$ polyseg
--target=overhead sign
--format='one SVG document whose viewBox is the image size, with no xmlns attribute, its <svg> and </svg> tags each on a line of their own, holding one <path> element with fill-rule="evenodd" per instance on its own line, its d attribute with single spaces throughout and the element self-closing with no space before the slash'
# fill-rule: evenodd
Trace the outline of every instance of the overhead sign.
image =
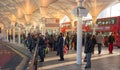
<svg viewBox="0 0 120 70">
<path fill-rule="evenodd" d="M 45 21 L 47 23 L 56 23 L 54 24 L 59 23 L 59 19 L 55 18 L 46 18 Z"/>
<path fill-rule="evenodd" d="M 46 18 L 45 21 L 45 27 L 59 27 L 59 19 L 55 18 Z"/>
</svg>

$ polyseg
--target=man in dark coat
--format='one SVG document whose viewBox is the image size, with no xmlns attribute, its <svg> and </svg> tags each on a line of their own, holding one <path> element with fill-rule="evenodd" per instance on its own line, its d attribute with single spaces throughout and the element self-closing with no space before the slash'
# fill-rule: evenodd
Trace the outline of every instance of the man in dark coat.
<svg viewBox="0 0 120 70">
<path fill-rule="evenodd" d="M 91 68 L 91 54 L 93 50 L 93 47 L 94 43 L 93 43 L 91 35 L 87 35 L 86 40 L 84 53 L 86 54 L 86 60 L 87 64 L 86 64 L 85 68 Z"/>
<path fill-rule="evenodd" d="M 32 51 L 32 38 L 31 34 L 28 34 L 27 41 L 27 46 L 30 51 L 31 53 Z"/>
<path fill-rule="evenodd" d="M 40 57 L 41 61 L 39 62 L 44 62 L 44 58 L 45 54 L 44 52 L 45 46 L 45 41 L 41 35 L 39 38 L 38 47 L 39 49 L 38 53 Z"/>
<path fill-rule="evenodd" d="M 58 40 L 58 42 L 59 48 L 58 46 L 59 50 L 59 54 L 60 58 L 59 61 L 64 61 L 64 55 L 63 48 L 64 50 L 63 42 L 64 44 L 63 34 L 61 32 Z"/>
</svg>

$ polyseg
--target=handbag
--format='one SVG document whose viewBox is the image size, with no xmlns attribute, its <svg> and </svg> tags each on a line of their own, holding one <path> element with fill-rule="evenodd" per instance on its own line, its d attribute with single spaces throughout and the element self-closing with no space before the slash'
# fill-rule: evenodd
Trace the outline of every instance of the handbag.
<svg viewBox="0 0 120 70">
<path fill-rule="evenodd" d="M 64 47 L 64 54 L 67 54 L 68 49 L 66 44 Z"/>
</svg>

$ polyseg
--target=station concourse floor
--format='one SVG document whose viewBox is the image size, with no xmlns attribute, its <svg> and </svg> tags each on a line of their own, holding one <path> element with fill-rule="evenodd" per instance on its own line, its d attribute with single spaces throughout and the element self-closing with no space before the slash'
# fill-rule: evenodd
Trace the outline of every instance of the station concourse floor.
<svg viewBox="0 0 120 70">
<path fill-rule="evenodd" d="M 50 52 L 50 53 L 46 55 L 45 62 L 39 62 L 38 65 L 38 70 L 120 70 L 120 48 L 116 48 L 115 46 L 113 53 L 114 54 L 109 54 L 108 52 L 108 48 L 106 47 L 102 47 L 102 51 L 100 55 L 96 54 L 98 53 L 97 50 L 97 46 L 95 49 L 95 52 L 92 56 L 92 62 L 91 69 L 86 69 L 84 68 L 86 63 L 83 61 L 85 55 L 86 54 L 82 53 L 82 64 L 80 65 L 76 64 L 76 52 L 74 50 L 70 50 L 67 54 L 64 55 L 65 59 L 64 61 L 58 61 L 59 57 L 58 55 L 57 57 L 55 52 Z M 84 47 L 81 49 L 84 50 Z"/>
<path fill-rule="evenodd" d="M 82 64 L 80 65 L 76 64 L 76 51 L 72 50 L 74 49 L 68 51 L 68 53 L 64 55 L 64 59 L 66 60 L 62 61 L 58 61 L 59 58 L 60 57 L 55 54 L 57 53 L 53 51 L 48 53 L 49 54 L 46 54 L 45 60 L 44 62 L 40 62 L 40 60 L 38 60 L 38 64 L 37 68 L 38 66 L 37 70 L 120 70 L 120 48 L 114 47 L 113 54 L 109 54 L 108 51 L 108 47 L 102 47 L 102 51 L 100 55 L 96 54 L 98 53 L 97 51 L 97 47 L 95 47 L 95 52 L 92 56 L 92 62 L 91 69 L 86 69 L 84 68 L 86 63 L 87 62 L 83 62 L 83 60 L 85 56 L 84 52 L 83 54 L 84 48 L 83 46 L 82 49 Z M 34 53 L 30 53 L 28 49 L 22 45 L 14 44 L 6 42 L 3 44 L 6 44 L 13 48 L 15 48 L 19 52 L 23 54 L 28 57 L 30 61 L 28 61 L 28 64 L 28 65 L 23 65 L 21 66 L 25 66 L 27 67 L 21 70 L 29 70 L 29 64 L 30 65 L 29 63 L 31 63 L 31 60 L 30 59 L 32 58 L 33 54 Z"/>
</svg>

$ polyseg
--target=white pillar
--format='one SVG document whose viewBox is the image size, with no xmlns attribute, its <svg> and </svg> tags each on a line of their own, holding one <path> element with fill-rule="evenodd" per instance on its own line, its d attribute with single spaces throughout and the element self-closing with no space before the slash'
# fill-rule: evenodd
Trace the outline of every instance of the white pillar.
<svg viewBox="0 0 120 70">
<path fill-rule="evenodd" d="M 28 28 L 26 26 L 25 30 L 26 38 L 28 35 Z"/>
<path fill-rule="evenodd" d="M 8 31 L 9 33 L 8 28 L 6 31 L 7 35 L 6 39 L 7 37 L 7 42 L 8 40 Z"/>
<path fill-rule="evenodd" d="M 93 35 L 97 34 L 96 33 L 95 27 L 97 26 L 95 26 L 96 22 L 96 17 L 94 16 L 92 17 L 93 21 L 92 19 L 93 23 L 92 22 L 93 26 Z"/>
<path fill-rule="evenodd" d="M 44 35 L 46 31 L 46 29 L 44 28 L 42 28 L 42 35 Z"/>
<path fill-rule="evenodd" d="M 74 26 L 75 28 L 74 23 L 75 25 L 74 20 L 71 20 L 71 24 L 72 30 L 73 33 L 75 29 L 74 30 Z"/>
<path fill-rule="evenodd" d="M 82 7 L 82 1 L 84 0 L 76 0 L 78 6 L 75 12 L 75 15 L 77 15 L 78 22 L 77 25 L 77 64 L 82 64 L 82 16 L 86 16 L 88 12 L 87 9 L 86 11 L 84 7 Z"/>
<path fill-rule="evenodd" d="M 42 32 L 42 35 L 45 35 L 46 31 L 46 29 L 45 24 L 42 24 L 41 32 L 42 30 L 41 34 Z"/>
<path fill-rule="evenodd" d="M 2 40 L 6 40 L 6 35 L 5 28 L 2 28 L 1 31 L 2 36 Z"/>
<path fill-rule="evenodd" d="M 93 28 L 93 35 L 95 35 L 96 34 L 95 25 Z"/>
<path fill-rule="evenodd" d="M 78 21 L 77 28 L 77 64 L 82 64 L 82 17 L 77 17 Z"/>
<path fill-rule="evenodd" d="M 18 44 L 22 43 L 21 42 L 21 36 L 20 38 L 21 34 L 21 31 L 19 26 L 18 31 Z"/>
</svg>

